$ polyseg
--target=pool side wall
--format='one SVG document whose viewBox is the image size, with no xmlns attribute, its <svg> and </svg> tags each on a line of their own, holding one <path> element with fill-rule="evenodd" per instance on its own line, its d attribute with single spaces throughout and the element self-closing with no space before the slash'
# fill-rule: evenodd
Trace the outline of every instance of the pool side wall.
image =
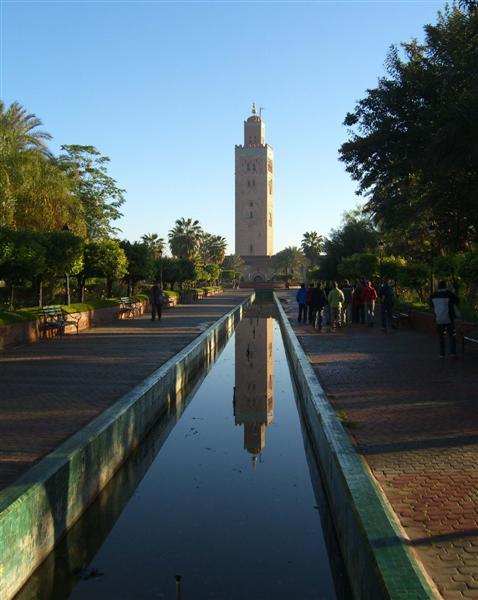
<svg viewBox="0 0 478 600">
<path fill-rule="evenodd" d="M 56 543 L 82 514 L 158 419 L 175 400 L 177 394 L 201 371 L 210 366 L 233 333 L 244 312 L 255 301 L 253 294 L 221 318 L 161 367 L 91 422 L 32 467 L 13 484 L 0 492 L 0 599 L 9 600 L 17 593 L 35 570 L 53 549 Z"/>
<path fill-rule="evenodd" d="M 307 427 L 325 485 L 336 532 L 354 596 L 358 600 L 380 600 L 384 599 L 403 600 L 416 600 L 436 598 L 398 529 L 373 478 L 355 449 L 320 384 L 307 356 L 303 350 L 275 293 L 274 298 L 279 314 L 280 325 L 289 359 L 289 363 L 300 394 Z"/>
</svg>

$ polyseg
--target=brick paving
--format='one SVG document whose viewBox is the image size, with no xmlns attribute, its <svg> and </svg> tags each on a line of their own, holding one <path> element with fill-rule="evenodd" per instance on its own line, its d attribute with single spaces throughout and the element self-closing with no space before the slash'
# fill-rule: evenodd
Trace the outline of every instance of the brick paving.
<svg viewBox="0 0 478 600">
<path fill-rule="evenodd" d="M 373 329 L 358 325 L 333 333 L 314 333 L 310 327 L 298 325 L 296 321 L 296 305 L 291 294 L 289 315 L 297 336 L 335 409 L 345 412 L 350 422 L 348 430 L 359 452 L 365 459 L 407 536 L 411 547 L 445 600 L 478 600 L 478 352 L 470 348 L 463 357 L 442 359 L 438 357 L 437 339 L 433 336 L 404 329 L 384 334 L 376 324 Z"/>
<path fill-rule="evenodd" d="M 61 339 L 51 339 L 17 347 L 0 353 L 0 489 L 10 484 L 26 469 L 68 437 L 77 431 L 189 343 L 209 325 L 244 299 L 251 292 L 237 291 L 211 297 L 190 305 L 182 305 L 164 312 L 161 322 L 151 322 L 149 315 L 120 321 L 81 332 L 79 336 L 69 335 Z"/>
</svg>

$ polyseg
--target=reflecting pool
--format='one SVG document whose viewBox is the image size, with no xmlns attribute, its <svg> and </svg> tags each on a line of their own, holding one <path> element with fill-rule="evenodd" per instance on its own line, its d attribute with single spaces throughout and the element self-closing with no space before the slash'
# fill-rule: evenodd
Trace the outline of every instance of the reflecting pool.
<svg viewBox="0 0 478 600">
<path fill-rule="evenodd" d="M 52 598 L 136 600 L 147 599 L 308 600 L 350 598 L 339 554 L 334 546 L 333 531 L 315 463 L 302 430 L 296 397 L 277 321 L 256 311 L 241 322 L 212 369 L 186 398 L 178 398 L 175 410 L 164 417 L 18 596 L 18 600 Z"/>
</svg>

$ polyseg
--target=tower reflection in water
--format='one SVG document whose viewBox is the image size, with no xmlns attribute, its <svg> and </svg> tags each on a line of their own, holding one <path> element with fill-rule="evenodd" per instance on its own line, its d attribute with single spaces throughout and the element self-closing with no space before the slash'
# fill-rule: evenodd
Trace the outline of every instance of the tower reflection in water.
<svg viewBox="0 0 478 600">
<path fill-rule="evenodd" d="M 252 456 L 252 463 L 254 467 L 257 460 L 265 446 L 265 428 L 273 422 L 273 326 L 273 317 L 255 317 L 244 319 L 238 326 L 235 333 L 235 381 L 234 408 L 235 424 L 244 427 L 244 447 Z"/>
</svg>

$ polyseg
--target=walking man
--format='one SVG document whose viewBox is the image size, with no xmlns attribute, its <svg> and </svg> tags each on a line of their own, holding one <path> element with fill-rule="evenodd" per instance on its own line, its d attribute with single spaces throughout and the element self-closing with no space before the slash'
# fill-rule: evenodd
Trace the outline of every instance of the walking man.
<svg viewBox="0 0 478 600">
<path fill-rule="evenodd" d="M 162 313 L 162 308 L 161 304 L 162 298 L 162 291 L 158 282 L 155 282 L 150 291 L 150 296 L 149 298 L 151 306 L 151 320 L 155 322 L 155 317 L 157 313 L 158 321 L 162 320 L 161 319 Z"/>
<path fill-rule="evenodd" d="M 434 311 L 439 339 L 439 350 L 441 359 L 445 357 L 445 339 L 448 334 L 450 356 L 456 357 L 456 333 L 454 321 L 456 314 L 460 312 L 458 306 L 459 302 L 458 297 L 448 289 L 445 281 L 438 282 L 438 289 L 430 296 L 430 304 Z"/>
<path fill-rule="evenodd" d="M 394 298 L 394 294 L 392 289 L 389 284 L 388 279 L 384 278 L 382 285 L 379 290 L 379 296 L 381 303 L 381 312 L 382 330 L 386 332 L 388 326 L 393 327 L 392 313 Z"/>
<path fill-rule="evenodd" d="M 300 288 L 296 294 L 296 298 L 298 305 L 299 310 L 298 315 L 298 321 L 299 323 L 303 322 L 305 325 L 307 322 L 307 309 L 306 298 L 307 292 L 305 288 L 305 284 L 302 282 Z"/>
</svg>

